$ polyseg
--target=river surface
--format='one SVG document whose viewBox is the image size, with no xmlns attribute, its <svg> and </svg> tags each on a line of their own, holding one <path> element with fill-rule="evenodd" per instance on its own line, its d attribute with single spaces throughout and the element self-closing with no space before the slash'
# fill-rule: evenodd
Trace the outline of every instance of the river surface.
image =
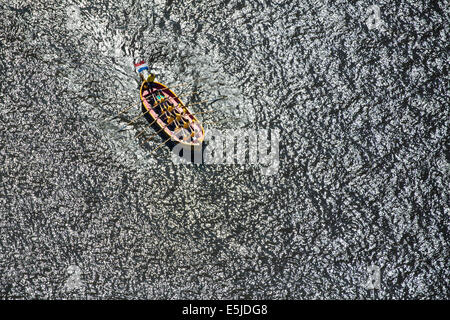
<svg viewBox="0 0 450 320">
<path fill-rule="evenodd" d="M 447 150 L 449 121 L 449 4 L 445 1 L 233 1 L 161 1 L 84 1 L 2 0 L 0 10 L 0 299 L 239 299 L 449 299 L 449 154 Z M 279 133 L 279 165 L 269 175 L 260 164 L 174 164 L 168 146 L 150 152 L 164 140 L 159 136 L 145 146 L 135 137 L 147 123 L 142 117 L 122 132 L 117 131 L 140 112 L 139 106 L 113 120 L 107 119 L 124 108 L 139 101 L 138 80 L 132 63 L 139 57 L 147 60 L 161 82 L 170 86 L 186 84 L 175 92 L 199 92 L 185 98 L 188 103 L 226 95 L 227 99 L 192 106 L 194 113 L 212 109 L 216 111 L 199 117 L 210 130 L 263 130 Z"/>
</svg>

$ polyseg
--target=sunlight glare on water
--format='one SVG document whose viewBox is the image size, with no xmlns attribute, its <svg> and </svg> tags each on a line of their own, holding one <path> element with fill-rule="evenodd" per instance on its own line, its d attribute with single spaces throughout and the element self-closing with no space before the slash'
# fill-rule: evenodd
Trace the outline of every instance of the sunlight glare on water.
<svg viewBox="0 0 450 320">
<path fill-rule="evenodd" d="M 162 1 L 14 1 L 0 3 L 0 123 L 0 297 L 12 298 L 259 299 L 448 299 L 448 237 L 448 157 L 445 152 L 449 113 L 445 76 L 448 71 L 448 10 L 443 3 L 412 4 L 408 1 L 362 1 Z M 117 131 L 139 113 L 139 80 L 132 62 L 145 58 L 161 83 L 173 86 L 188 83 L 174 90 L 177 94 L 199 92 L 183 99 L 188 103 L 225 95 L 228 99 L 192 106 L 193 112 L 216 110 L 198 117 L 213 129 L 280 130 L 279 167 L 274 175 L 264 175 L 259 165 L 245 164 L 223 165 L 173 164 L 168 146 L 149 152 L 163 141 L 159 136 L 146 147 L 135 136 L 148 124 L 143 117 L 121 132 Z M 136 107 L 112 120 L 104 121 L 134 103 Z"/>
</svg>

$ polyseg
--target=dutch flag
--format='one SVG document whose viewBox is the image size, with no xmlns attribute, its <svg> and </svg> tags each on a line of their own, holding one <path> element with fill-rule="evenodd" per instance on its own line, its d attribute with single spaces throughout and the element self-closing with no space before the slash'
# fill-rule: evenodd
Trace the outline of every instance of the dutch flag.
<svg viewBox="0 0 450 320">
<path fill-rule="evenodd" d="M 145 70 L 149 70 L 147 63 L 144 62 L 146 61 L 142 61 L 138 63 L 135 63 L 136 72 L 139 73 Z"/>
</svg>

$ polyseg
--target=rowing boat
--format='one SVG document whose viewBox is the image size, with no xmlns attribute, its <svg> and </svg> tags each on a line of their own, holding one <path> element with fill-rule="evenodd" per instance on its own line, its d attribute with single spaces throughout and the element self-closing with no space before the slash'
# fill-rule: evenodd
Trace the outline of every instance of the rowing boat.
<svg viewBox="0 0 450 320">
<path fill-rule="evenodd" d="M 140 97 L 142 104 L 144 114 L 148 114 L 151 118 L 147 119 L 153 124 L 154 122 L 159 128 L 157 133 L 162 132 L 168 137 L 167 141 L 171 140 L 176 144 L 180 143 L 186 146 L 196 147 L 201 145 L 204 139 L 205 135 L 203 126 L 195 116 L 175 93 L 165 85 L 158 82 L 154 81 L 154 75 L 148 73 L 148 66 L 144 61 L 135 64 L 136 70 L 142 81 L 140 88 Z"/>
</svg>

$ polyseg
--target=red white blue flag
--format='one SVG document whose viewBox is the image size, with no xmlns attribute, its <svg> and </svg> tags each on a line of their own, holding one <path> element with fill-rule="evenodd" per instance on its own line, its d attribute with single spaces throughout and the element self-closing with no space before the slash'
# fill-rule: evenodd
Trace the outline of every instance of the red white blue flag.
<svg viewBox="0 0 450 320">
<path fill-rule="evenodd" d="M 136 72 L 139 73 L 145 70 L 149 70 L 147 63 L 144 62 L 146 61 L 142 61 L 138 63 L 135 63 Z"/>
</svg>

